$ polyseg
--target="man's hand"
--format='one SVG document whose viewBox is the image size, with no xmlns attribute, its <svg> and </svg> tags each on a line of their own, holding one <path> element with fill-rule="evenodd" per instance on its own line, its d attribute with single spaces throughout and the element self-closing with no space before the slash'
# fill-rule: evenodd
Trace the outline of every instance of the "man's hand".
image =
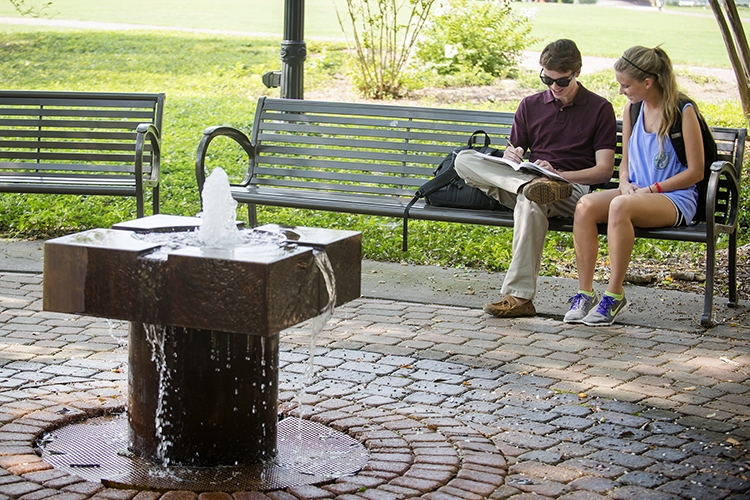
<svg viewBox="0 0 750 500">
<path fill-rule="evenodd" d="M 508 147 L 505 151 L 503 157 L 514 162 L 519 163 L 524 162 L 523 156 L 524 152 L 523 148 L 519 147 Z"/>
<path fill-rule="evenodd" d="M 553 172 L 558 173 L 557 171 L 548 161 L 539 159 L 534 162 L 537 165 L 541 167 L 546 170 Z"/>
</svg>

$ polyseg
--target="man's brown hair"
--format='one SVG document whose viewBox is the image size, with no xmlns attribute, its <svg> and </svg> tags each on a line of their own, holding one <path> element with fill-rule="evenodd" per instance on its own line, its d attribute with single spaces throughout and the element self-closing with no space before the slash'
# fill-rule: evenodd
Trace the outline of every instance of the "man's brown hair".
<svg viewBox="0 0 750 500">
<path fill-rule="evenodd" d="M 572 40 L 566 39 L 561 39 L 552 42 L 545 47 L 541 53 L 539 63 L 543 68 L 561 73 L 571 72 L 576 73 L 582 68 L 582 57 L 580 52 L 576 45 Z"/>
</svg>

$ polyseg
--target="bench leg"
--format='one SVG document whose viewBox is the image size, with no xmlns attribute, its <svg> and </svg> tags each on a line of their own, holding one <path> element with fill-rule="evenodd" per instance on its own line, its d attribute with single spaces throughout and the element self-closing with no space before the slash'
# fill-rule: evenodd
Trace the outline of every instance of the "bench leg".
<svg viewBox="0 0 750 500">
<path fill-rule="evenodd" d="M 249 204 L 251 203 L 247 204 L 248 210 L 248 215 L 249 225 L 252 229 L 252 227 L 256 227 L 258 225 L 257 220 L 257 211 L 256 204 Z"/>
<path fill-rule="evenodd" d="M 407 252 L 408 250 L 408 217 L 404 217 L 403 219 L 402 234 L 402 252 Z"/>
<path fill-rule="evenodd" d="M 715 273 L 715 239 L 710 239 L 707 241 L 706 254 L 706 280 L 703 312 L 700 319 L 701 326 L 708 327 L 712 326 L 713 300 L 714 283 Z"/>
<path fill-rule="evenodd" d="M 144 217 L 144 195 L 143 188 L 142 184 L 137 182 L 136 189 L 137 218 L 141 218 Z"/>
<path fill-rule="evenodd" d="M 737 254 L 737 230 L 731 233 L 729 237 L 728 254 L 728 307 L 736 307 L 737 303 L 737 282 L 736 278 Z"/>
<path fill-rule="evenodd" d="M 153 213 L 154 215 L 159 214 L 160 209 L 159 194 L 160 193 L 159 186 L 157 186 L 153 188 L 152 192 L 153 200 L 152 199 L 153 207 Z"/>
</svg>

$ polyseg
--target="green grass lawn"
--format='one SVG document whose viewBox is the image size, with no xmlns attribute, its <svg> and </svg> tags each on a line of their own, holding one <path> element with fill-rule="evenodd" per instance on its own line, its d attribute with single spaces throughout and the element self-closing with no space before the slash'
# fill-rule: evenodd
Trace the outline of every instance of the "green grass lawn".
<svg viewBox="0 0 750 500">
<path fill-rule="evenodd" d="M 696 8 L 694 14 L 683 9 L 667 9 L 661 12 L 655 9 L 629 9 L 588 4 L 573 5 L 549 3 L 542 4 L 514 3 L 515 9 L 539 8 L 534 23 L 534 35 L 543 38 L 531 48 L 541 50 L 546 43 L 561 38 L 574 39 L 584 55 L 619 57 L 625 49 L 633 45 L 653 46 L 661 45 L 671 57 L 674 63 L 716 67 L 731 67 L 717 22 L 711 12 Z M 744 22 L 745 31 L 750 30 L 750 22 Z"/>
<path fill-rule="evenodd" d="M 213 0 L 209 1 L 187 0 L 96 0 L 92 1 L 72 0 L 52 0 L 52 5 L 46 12 L 52 15 L 53 20 L 77 20 L 97 22 L 113 22 L 146 25 L 219 30 L 250 33 L 266 33 L 281 38 L 283 25 L 284 0 Z M 305 25 L 309 36 L 341 39 L 342 35 L 337 21 L 332 0 L 306 0 Z M 9 2 L 2 0 L 0 4 L 0 16 L 20 17 Z M 27 0 L 28 6 L 41 6 L 44 0 Z M 337 0 L 337 4 L 344 6 L 344 0 Z"/>
<path fill-rule="evenodd" d="M 652 9 L 630 9 L 592 4 L 569 4 L 513 2 L 514 10 L 535 11 L 534 35 L 541 40 L 531 48 L 538 50 L 551 40 L 563 37 L 575 39 L 584 54 L 614 57 L 619 56 L 625 48 L 636 44 L 648 46 L 662 45 L 676 63 L 721 67 L 730 67 L 718 26 L 709 9 L 668 7 L 662 12 Z M 196 0 L 127 0 L 98 0 L 94 1 L 68 0 L 53 0 L 52 6 L 49 10 L 53 21 L 76 20 L 99 22 L 110 22 L 268 34 L 281 40 L 283 26 L 284 0 L 213 0 L 209 2 Z M 305 0 L 305 38 L 343 39 L 333 0 Z M 9 2 L 0 0 L 0 16 L 19 17 Z M 335 5 L 344 13 L 345 0 L 335 0 Z M 28 5 L 42 5 L 44 0 L 27 0 Z M 740 13 L 750 18 L 749 9 L 741 9 Z M 749 21 L 745 23 L 745 30 L 750 30 Z"/>
<path fill-rule="evenodd" d="M 0 70 L 5 88 L 22 89 L 165 92 L 167 96 L 163 126 L 162 212 L 194 216 L 200 209 L 194 174 L 194 154 L 204 128 L 225 123 L 249 132 L 256 100 L 261 95 L 278 95 L 278 89 L 265 89 L 260 74 L 279 67 L 279 37 L 259 37 L 167 31 L 108 31 L 0 25 Z M 410 251 L 406 256 L 400 252 L 400 220 L 284 209 L 262 208 L 260 221 L 302 225 L 358 229 L 363 232 L 364 256 L 371 259 L 504 270 L 509 260 L 511 231 L 501 228 L 415 221 L 410 223 Z M 214 0 L 209 8 L 193 0 L 164 0 L 153 5 L 139 0 L 129 2 L 54 0 L 58 20 L 71 19 L 195 27 L 239 31 L 281 31 L 281 0 L 263 6 L 255 0 Z M 44 237 L 110 225 L 135 217 L 135 202 L 129 199 L 118 198 L 4 194 L 0 199 L 0 234 L 24 237 Z M 585 52 L 615 56 L 632 43 L 643 43 L 618 31 L 606 31 L 638 11 L 583 5 L 517 4 L 517 8 L 538 7 L 537 29 L 551 38 L 575 35 Z M 309 37 L 305 80 L 307 89 L 325 85 L 335 71 L 342 71 L 343 49 L 341 42 L 329 42 Z M 572 265 L 573 255 L 571 235 L 554 233 L 548 238 L 544 274 L 558 274 Z M 329 0 L 307 0 L 307 32 L 323 37 L 336 31 Z M 701 107 L 711 123 L 737 127 L 745 122 L 738 102 Z M 694 245 L 647 241 L 635 249 L 639 255 L 661 258 L 702 250 Z M 684 54 L 696 65 L 704 54 L 719 65 L 724 48 L 711 46 L 707 39 L 684 38 Z M 609 72 L 581 77 L 585 85 L 615 100 L 616 87 Z M 238 176 L 245 161 L 239 151 L 227 145 L 223 159 L 229 171 Z M 681 16 L 697 31 L 710 29 L 714 20 L 693 16 Z M 640 30 L 647 23 L 663 23 L 668 15 L 654 11 L 638 22 Z M 509 109 L 509 104 L 482 103 L 482 109 Z M 580 24 L 601 27 L 603 35 L 582 29 Z M 0 0 L 0 16 L 13 14 L 6 3 Z M 465 102 L 452 107 L 476 107 L 477 103 Z M 741 241 L 747 241 L 747 214 Z M 658 34 L 667 38 L 667 26 Z M 672 40 L 681 40 L 674 31 Z M 222 149 L 221 142 L 211 148 Z M 745 188 L 744 200 L 750 196 Z"/>
</svg>

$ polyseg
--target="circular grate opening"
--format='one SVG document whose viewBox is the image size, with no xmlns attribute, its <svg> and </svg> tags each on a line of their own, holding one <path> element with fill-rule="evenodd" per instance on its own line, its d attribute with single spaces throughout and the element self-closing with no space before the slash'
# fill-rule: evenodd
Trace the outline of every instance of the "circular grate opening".
<svg viewBox="0 0 750 500">
<path fill-rule="evenodd" d="M 102 481 L 106 486 L 160 491 L 177 490 L 206 491 L 265 491 L 281 489 L 291 486 L 323 483 L 345 475 L 355 474 L 368 462 L 369 454 L 363 445 L 349 436 L 318 423 L 298 418 L 287 418 L 278 422 L 277 455 L 273 462 L 242 466 L 193 467 L 172 466 L 167 467 L 147 461 L 128 452 L 128 417 L 124 414 L 93 418 L 48 432 L 40 441 L 42 459 L 54 467 L 90 481 Z"/>
</svg>

